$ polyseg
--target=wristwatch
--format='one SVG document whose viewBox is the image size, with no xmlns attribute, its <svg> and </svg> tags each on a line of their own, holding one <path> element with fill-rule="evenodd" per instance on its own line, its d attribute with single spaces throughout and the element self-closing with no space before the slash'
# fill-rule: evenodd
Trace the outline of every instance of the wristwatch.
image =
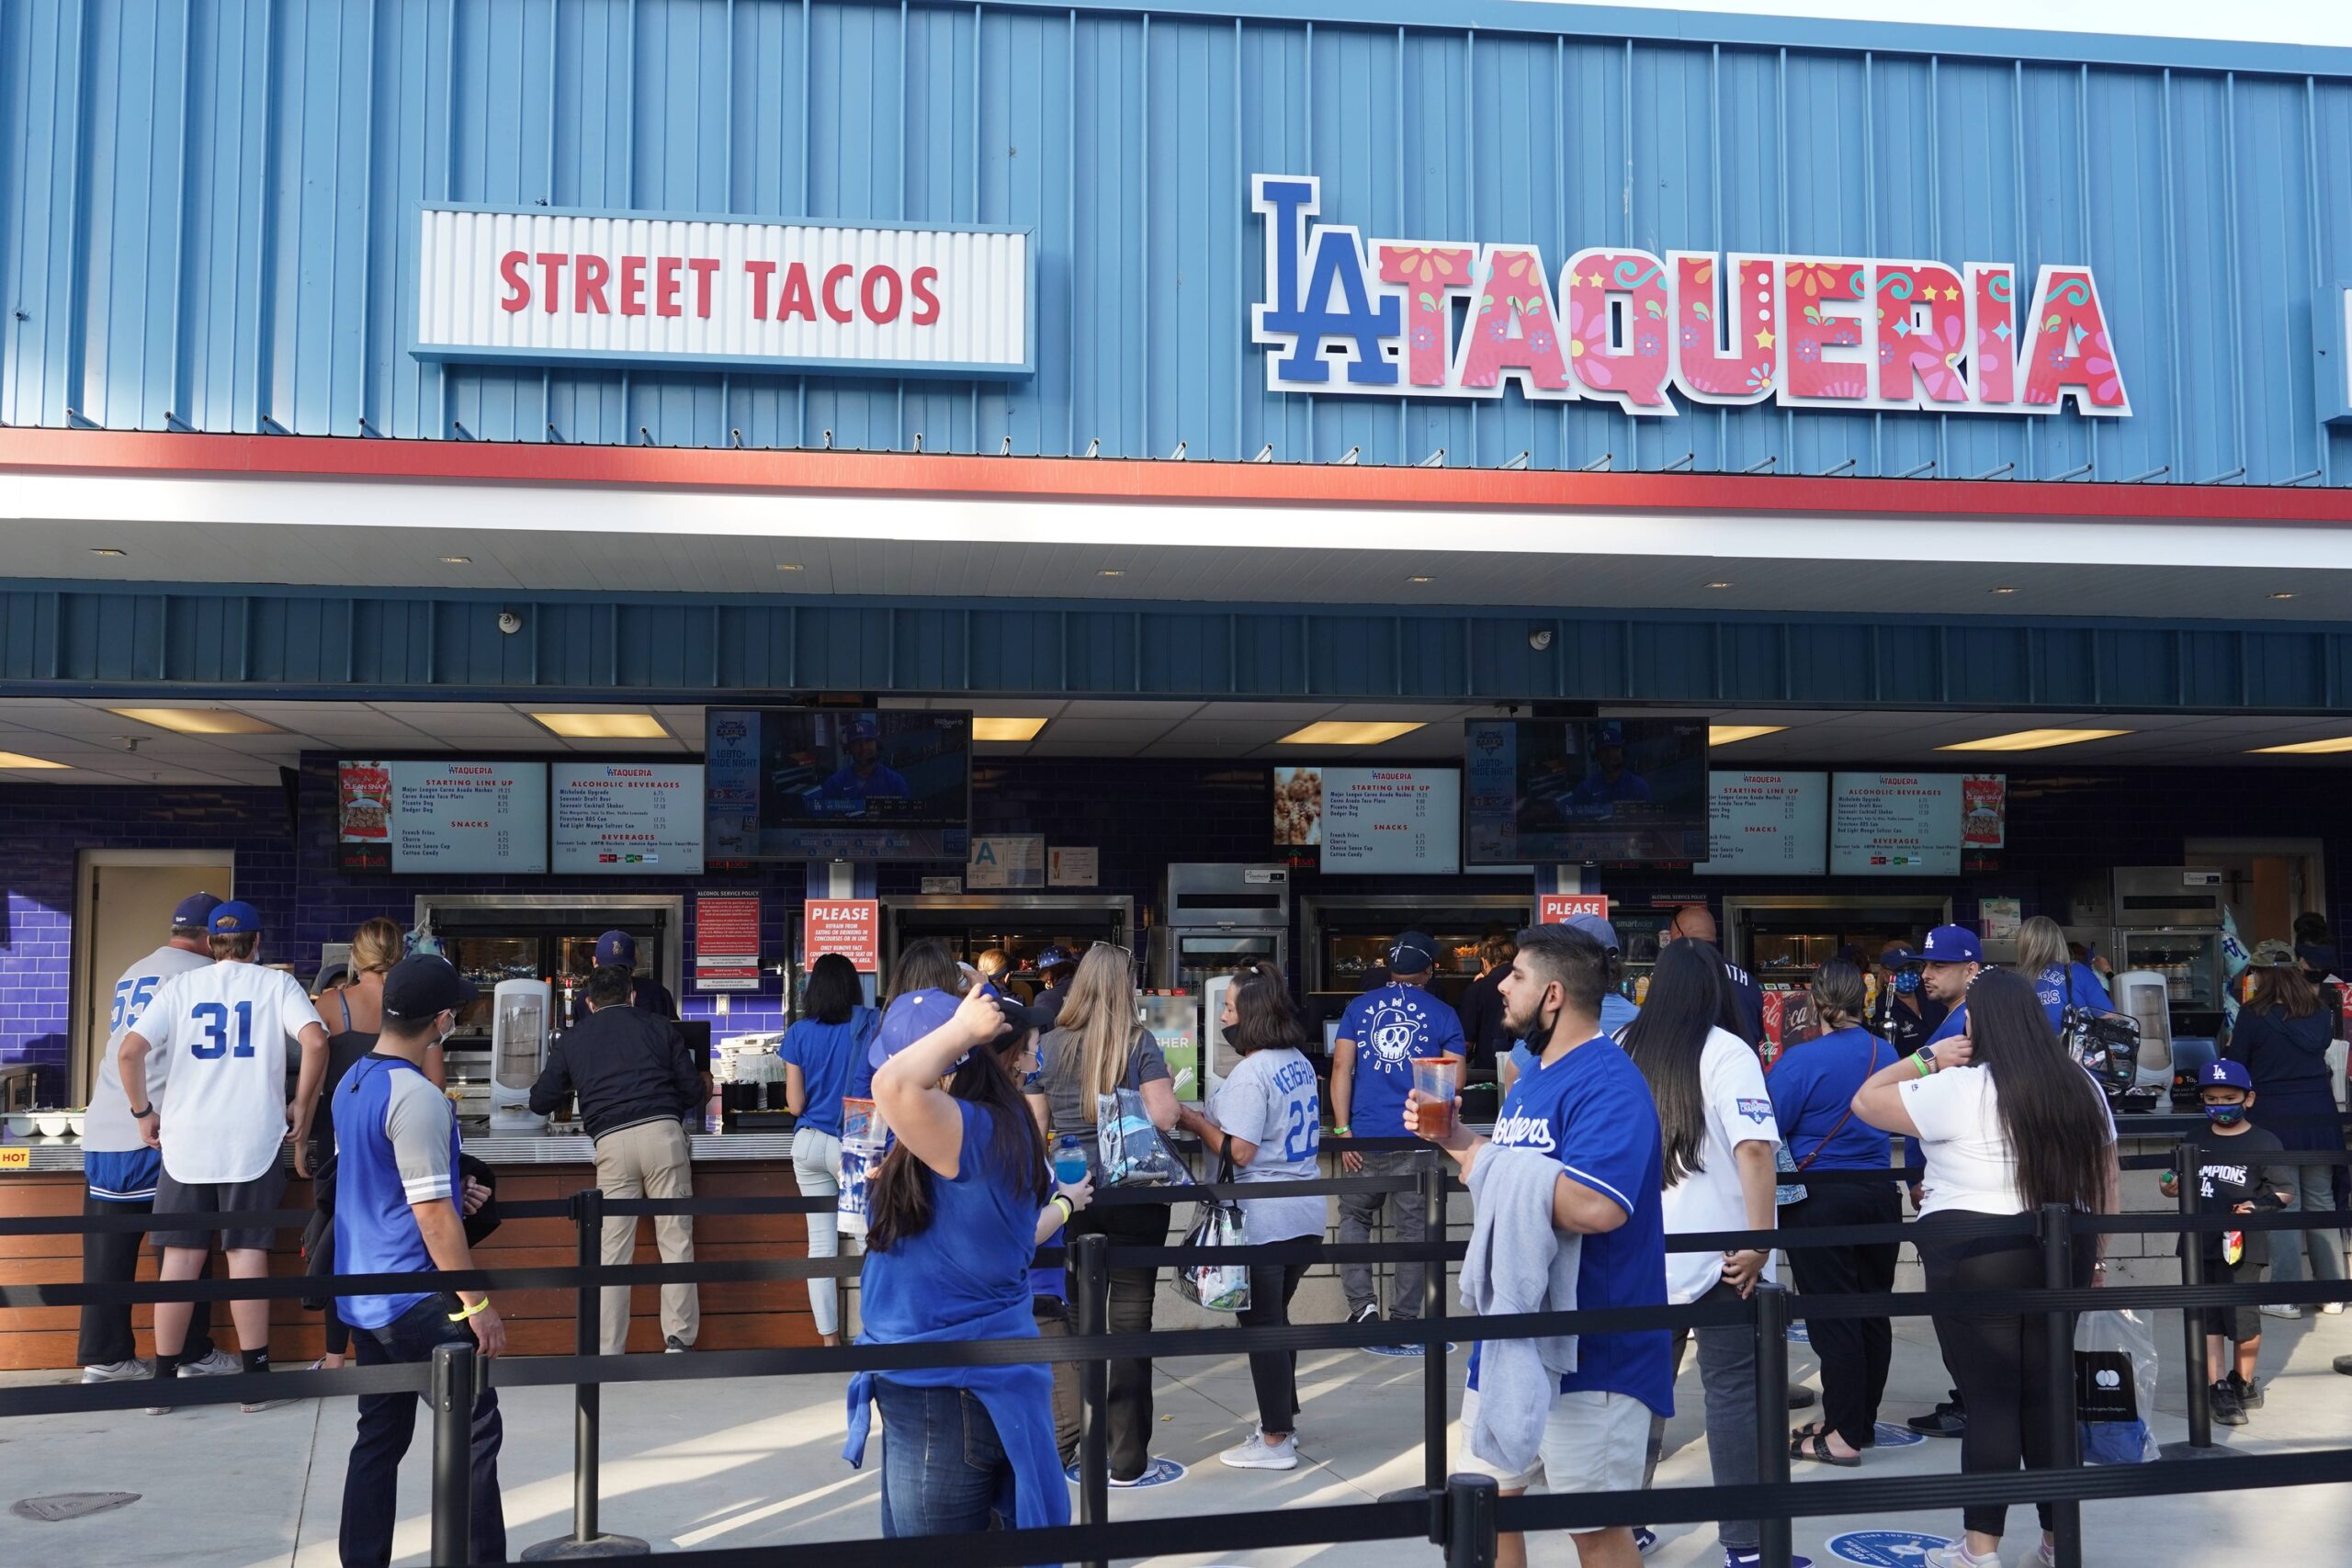
<svg viewBox="0 0 2352 1568">
<path fill-rule="evenodd" d="M 154 1108 L 151 1102 L 146 1107 L 133 1109 L 130 1113 L 135 1120 L 142 1120 L 151 1115 L 154 1114 Z"/>
</svg>

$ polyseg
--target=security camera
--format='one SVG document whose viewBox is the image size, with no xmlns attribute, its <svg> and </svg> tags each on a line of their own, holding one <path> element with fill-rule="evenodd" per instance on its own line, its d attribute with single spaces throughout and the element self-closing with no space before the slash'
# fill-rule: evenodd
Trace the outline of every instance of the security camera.
<svg viewBox="0 0 2352 1568">
<path fill-rule="evenodd" d="M 1545 628 L 1539 628 L 1530 631 L 1528 637 L 1528 642 L 1531 649 L 1539 652 L 1546 650 L 1552 644 L 1554 637 L 1552 630 Z"/>
<path fill-rule="evenodd" d="M 511 611 L 502 611 L 497 617 L 498 629 L 504 635 L 514 635 L 522 629 L 523 620 L 519 615 Z"/>
</svg>

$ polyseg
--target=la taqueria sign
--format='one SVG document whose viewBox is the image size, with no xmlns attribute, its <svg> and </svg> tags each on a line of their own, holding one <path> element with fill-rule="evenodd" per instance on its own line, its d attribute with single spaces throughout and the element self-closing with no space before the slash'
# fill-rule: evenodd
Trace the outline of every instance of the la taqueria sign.
<svg viewBox="0 0 2352 1568">
<path fill-rule="evenodd" d="M 1317 178 L 1259 174 L 1251 198 L 1265 225 L 1265 294 L 1251 314 L 1253 340 L 1265 345 L 1269 389 L 1299 394 L 1497 399 L 1514 382 L 1531 400 L 1608 400 L 1635 414 L 1675 415 L 1677 394 L 1694 404 L 2023 414 L 2055 412 L 2067 399 L 2085 415 L 2128 415 L 2123 370 L 2088 266 L 2041 265 L 2027 310 L 2018 313 L 2018 271 L 2011 264 L 1807 255 L 1591 248 L 1577 251 L 1555 275 L 1537 245 L 1366 238 L 1353 226 L 1321 222 Z"/>
</svg>

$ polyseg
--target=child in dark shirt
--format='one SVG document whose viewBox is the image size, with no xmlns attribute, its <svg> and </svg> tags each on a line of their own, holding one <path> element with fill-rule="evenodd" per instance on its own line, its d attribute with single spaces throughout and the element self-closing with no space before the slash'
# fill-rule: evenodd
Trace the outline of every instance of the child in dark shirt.
<svg viewBox="0 0 2352 1568">
<path fill-rule="evenodd" d="M 2281 1167 L 2263 1168 L 2264 1156 L 2283 1151 L 2279 1137 L 2246 1120 L 2256 1099 L 2247 1069 L 2240 1063 L 2218 1059 L 2200 1071 L 2199 1087 L 2211 1136 L 2199 1149 L 2198 1190 L 2199 1213 L 2249 1214 L 2283 1210 L 2293 1189 L 2292 1171 Z M 2248 1410 L 2261 1407 L 2264 1397 L 2255 1375 L 2260 1348 L 2261 1318 L 2256 1306 L 2243 1305 L 2214 1310 L 2209 1317 L 2216 1330 L 2207 1336 L 2211 1419 L 2221 1425 L 2245 1426 Z M 2231 1231 L 2181 1237 L 2182 1256 L 2193 1240 L 2201 1243 L 2208 1284 L 2257 1281 L 2267 1255 L 2267 1235 Z M 2165 1197 L 2178 1196 L 2177 1173 L 2166 1172 L 2162 1186 Z M 2225 1341 L 2235 1343 L 2234 1365 L 2224 1373 Z"/>
</svg>

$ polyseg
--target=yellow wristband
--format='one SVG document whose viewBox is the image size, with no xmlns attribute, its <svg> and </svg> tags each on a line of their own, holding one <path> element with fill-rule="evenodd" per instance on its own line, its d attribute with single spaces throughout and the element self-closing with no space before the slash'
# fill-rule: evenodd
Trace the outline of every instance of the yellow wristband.
<svg viewBox="0 0 2352 1568">
<path fill-rule="evenodd" d="M 1075 1208 L 1074 1203 L 1065 1195 L 1057 1192 L 1049 1201 L 1050 1205 L 1058 1205 L 1063 1213 L 1065 1223 L 1074 1217 Z"/>
<path fill-rule="evenodd" d="M 490 1304 L 487 1295 L 470 1306 L 465 1306 L 458 1312 L 447 1314 L 447 1320 L 453 1322 L 464 1321 L 477 1315 L 488 1308 Z"/>
</svg>

